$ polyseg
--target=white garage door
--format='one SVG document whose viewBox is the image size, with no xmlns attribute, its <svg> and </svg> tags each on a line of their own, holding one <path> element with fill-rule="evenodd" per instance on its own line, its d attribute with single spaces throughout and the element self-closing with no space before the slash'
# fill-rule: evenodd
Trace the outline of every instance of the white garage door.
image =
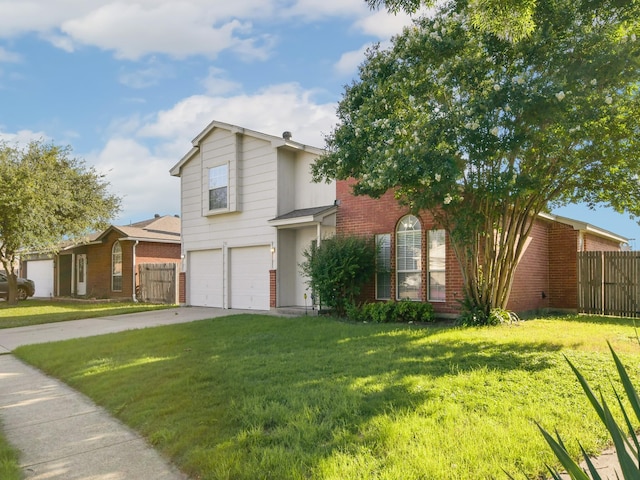
<svg viewBox="0 0 640 480">
<path fill-rule="evenodd" d="M 188 294 L 188 303 L 194 306 L 223 307 L 223 272 L 222 251 L 218 249 L 216 250 L 199 251 L 189 252 L 189 258 L 187 288 Z"/>
<path fill-rule="evenodd" d="M 271 267 L 271 254 L 269 246 L 260 246 L 258 247 L 247 247 L 230 249 L 231 292 L 231 308 L 246 309 L 269 310 L 270 306 L 269 277 L 269 271 Z"/>
<path fill-rule="evenodd" d="M 27 277 L 35 282 L 35 297 L 49 297 L 53 296 L 54 282 L 54 265 L 53 260 L 35 260 L 27 262 Z"/>
</svg>

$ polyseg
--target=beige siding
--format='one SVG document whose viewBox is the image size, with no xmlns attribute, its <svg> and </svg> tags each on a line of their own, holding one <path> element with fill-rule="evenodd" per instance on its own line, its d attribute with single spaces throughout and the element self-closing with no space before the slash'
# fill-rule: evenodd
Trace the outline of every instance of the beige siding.
<svg viewBox="0 0 640 480">
<path fill-rule="evenodd" d="M 208 248 L 220 248 L 225 241 L 229 247 L 246 245 L 269 244 L 276 241 L 275 229 L 267 224 L 267 220 L 276 216 L 276 192 L 273 187 L 276 181 L 275 151 L 269 142 L 251 137 L 239 136 L 238 142 L 234 133 L 221 129 L 215 129 L 201 142 L 200 153 L 182 167 L 182 226 L 185 251 L 198 250 Z M 203 206 L 208 188 L 207 168 L 228 160 L 230 166 L 229 191 L 230 195 L 237 195 L 237 207 L 239 211 L 210 215 L 203 215 Z"/>
</svg>

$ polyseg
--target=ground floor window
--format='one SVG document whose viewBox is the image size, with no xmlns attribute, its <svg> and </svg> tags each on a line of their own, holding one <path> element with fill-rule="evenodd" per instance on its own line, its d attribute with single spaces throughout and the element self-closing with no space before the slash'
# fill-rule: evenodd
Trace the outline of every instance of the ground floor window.
<svg viewBox="0 0 640 480">
<path fill-rule="evenodd" d="M 377 246 L 376 267 L 376 299 L 383 300 L 387 300 L 391 299 L 391 234 L 381 234 L 375 236 L 376 246 Z"/>
<path fill-rule="evenodd" d="M 116 291 L 118 292 L 122 291 L 122 250 L 120 242 L 116 241 L 112 248 L 112 291 Z"/>
<path fill-rule="evenodd" d="M 428 234 L 428 300 L 433 301 L 445 301 L 445 273 L 446 269 L 445 242 L 445 230 L 430 230 Z"/>
<path fill-rule="evenodd" d="M 398 300 L 406 299 L 418 301 L 421 300 L 420 291 L 421 291 L 422 267 L 422 239 L 421 224 L 418 218 L 412 215 L 409 215 L 402 218 L 398 224 L 396 232 L 396 274 L 397 296 Z"/>
</svg>

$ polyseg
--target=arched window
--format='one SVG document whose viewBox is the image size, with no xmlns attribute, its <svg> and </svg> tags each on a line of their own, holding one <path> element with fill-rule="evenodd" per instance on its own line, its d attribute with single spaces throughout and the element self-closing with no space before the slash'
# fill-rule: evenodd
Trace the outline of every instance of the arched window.
<svg viewBox="0 0 640 480">
<path fill-rule="evenodd" d="M 422 234 L 420 220 L 411 214 L 402 218 L 398 224 L 396 232 L 396 273 L 397 299 L 408 299 L 417 301 L 421 300 L 420 292 L 421 290 L 422 268 Z"/>
<path fill-rule="evenodd" d="M 122 257 L 122 249 L 119 241 L 116 241 L 112 248 L 112 291 L 122 291 L 122 268 L 123 264 Z"/>
</svg>

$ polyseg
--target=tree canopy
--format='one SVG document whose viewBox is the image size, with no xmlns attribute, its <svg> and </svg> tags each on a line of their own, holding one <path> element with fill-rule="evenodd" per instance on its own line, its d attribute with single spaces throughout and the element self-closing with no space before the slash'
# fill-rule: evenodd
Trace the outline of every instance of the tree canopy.
<svg viewBox="0 0 640 480">
<path fill-rule="evenodd" d="M 40 141 L 34 141 L 24 147 L 0 143 L 0 262 L 10 278 L 10 298 L 12 302 L 15 297 L 15 262 L 19 253 L 23 251 L 43 251 L 54 250 L 60 242 L 85 235 L 107 225 L 109 220 L 119 211 L 120 199 L 108 191 L 109 185 L 101 174 L 86 166 L 83 161 L 73 158 L 69 147 L 62 147 Z"/>
<path fill-rule="evenodd" d="M 393 188 L 399 201 L 417 211 L 429 209 L 448 232 L 463 271 L 466 297 L 484 314 L 494 307 L 505 308 L 517 262 L 532 227 L 532 219 L 550 207 L 575 202 L 604 205 L 640 217 L 639 83 L 640 77 L 640 2 L 601 1 L 538 0 L 532 15 L 536 29 L 516 43 L 472 26 L 472 12 L 453 3 L 431 18 L 422 18 L 393 40 L 391 49 L 372 48 L 359 71 L 359 79 L 347 87 L 338 108 L 339 123 L 326 138 L 328 152 L 313 165 L 314 178 L 356 179 L 354 193 L 376 197 Z"/>
<path fill-rule="evenodd" d="M 454 7 L 460 10 L 464 9 L 468 12 L 469 20 L 473 27 L 485 32 L 491 33 L 505 40 L 517 41 L 531 34 L 535 27 L 534 13 L 537 5 L 537 0 L 453 0 Z M 365 0 L 372 9 L 379 8 L 383 6 L 393 13 L 404 11 L 411 14 L 418 12 L 422 8 L 442 4 L 440 0 Z M 601 0 L 591 0 L 592 5 Z"/>
</svg>

